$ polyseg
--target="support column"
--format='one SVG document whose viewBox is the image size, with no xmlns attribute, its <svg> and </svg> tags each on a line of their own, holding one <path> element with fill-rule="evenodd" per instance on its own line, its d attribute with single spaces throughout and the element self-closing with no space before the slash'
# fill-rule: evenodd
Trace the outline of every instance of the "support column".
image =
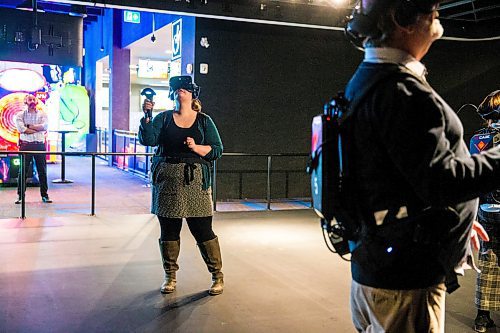
<svg viewBox="0 0 500 333">
<path fill-rule="evenodd" d="M 122 14 L 122 10 L 113 10 L 113 45 L 110 54 L 110 69 L 111 69 L 109 85 L 110 95 L 109 126 L 110 136 L 111 138 L 113 129 L 129 130 L 130 86 L 130 50 L 121 48 L 121 43 L 122 25 L 121 27 Z M 113 151 L 114 142 L 109 141 L 110 146 L 108 151 Z"/>
<path fill-rule="evenodd" d="M 129 67 L 130 63 L 130 49 L 123 49 L 113 46 L 110 59 L 110 67 L 111 69 L 109 87 L 110 91 L 110 129 L 114 129 L 129 130 L 130 86 L 130 71 Z"/>
</svg>

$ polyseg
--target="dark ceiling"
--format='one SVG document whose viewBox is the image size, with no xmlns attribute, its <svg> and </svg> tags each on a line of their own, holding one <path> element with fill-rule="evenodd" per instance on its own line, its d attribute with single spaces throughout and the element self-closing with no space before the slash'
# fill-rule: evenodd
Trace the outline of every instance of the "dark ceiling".
<svg viewBox="0 0 500 333">
<path fill-rule="evenodd" d="M 342 26 L 345 16 L 349 14 L 357 0 L 347 0 L 347 5 L 332 5 L 333 1 L 319 0 L 166 0 L 162 1 L 154 0 L 96 0 L 92 1 L 58 0 L 38 0 L 37 4 L 47 12 L 65 13 L 76 15 L 84 15 L 84 27 L 96 20 L 102 11 L 101 6 L 139 9 L 149 9 L 172 12 L 184 12 L 196 15 L 208 15 L 212 17 L 234 17 L 243 19 L 285 22 L 326 26 Z M 452 36 L 469 38 L 496 37 L 500 34 L 500 0 L 445 0 L 441 3 L 440 16 L 448 34 Z M 22 3 L 22 0 L 0 0 L 0 5 L 14 8 Z M 27 0 L 27 4 L 31 4 L 33 0 Z"/>
<path fill-rule="evenodd" d="M 97 21 L 98 16 L 102 15 L 102 9 L 98 7 L 92 6 L 74 5 L 63 3 L 49 2 L 41 1 L 37 1 L 37 6 L 39 11 L 41 10 L 48 13 L 58 13 L 71 15 L 76 16 L 80 16 L 84 18 L 84 27 L 93 22 Z M 0 0 L 0 7 L 17 8 L 22 7 L 28 9 L 28 10 L 32 8 L 32 0 L 22 1 L 24 0 Z"/>
<path fill-rule="evenodd" d="M 440 12 L 441 17 L 453 20 L 469 21 L 474 22 L 493 20 L 500 20 L 500 0 L 452 0 L 442 2 Z"/>
</svg>

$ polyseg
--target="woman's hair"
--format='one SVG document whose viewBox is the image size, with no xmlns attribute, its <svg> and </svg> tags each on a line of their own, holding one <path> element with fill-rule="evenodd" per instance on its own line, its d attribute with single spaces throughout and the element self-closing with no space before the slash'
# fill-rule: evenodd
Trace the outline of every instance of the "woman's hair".
<svg viewBox="0 0 500 333">
<path fill-rule="evenodd" d="M 192 102 L 191 107 L 194 111 L 199 112 L 202 110 L 202 104 L 200 100 L 196 98 L 192 100 Z"/>
</svg>

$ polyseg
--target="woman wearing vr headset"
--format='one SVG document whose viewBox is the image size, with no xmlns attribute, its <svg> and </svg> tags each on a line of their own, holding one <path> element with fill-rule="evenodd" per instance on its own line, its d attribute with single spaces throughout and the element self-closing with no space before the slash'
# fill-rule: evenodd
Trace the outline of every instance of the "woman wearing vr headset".
<svg viewBox="0 0 500 333">
<path fill-rule="evenodd" d="M 201 112 L 201 103 L 198 99 L 200 88 L 193 82 L 191 76 L 176 76 L 169 80 L 169 98 L 175 102 L 175 109 L 160 113 L 152 119 L 150 111 L 154 104 L 151 100 L 146 99 L 143 105 L 144 116 L 141 120 L 139 131 L 139 141 L 144 145 L 156 147 L 151 170 L 152 192 L 152 203 L 151 212 L 157 215 L 160 223 L 161 234 L 159 243 L 165 275 L 165 279 L 160 289 L 161 293 L 172 293 L 176 287 L 176 272 L 179 268 L 177 261 L 180 249 L 180 233 L 184 217 L 192 234 L 195 238 L 201 254 L 212 276 L 212 284 L 208 291 L 211 296 L 223 293 L 223 279 L 221 254 L 218 239 L 212 229 L 212 214 L 211 175 L 210 170 L 211 162 L 222 156 L 223 146 L 218 131 L 213 121 L 208 115 Z"/>
<path fill-rule="evenodd" d="M 498 259 L 500 255 L 500 191 L 497 190 L 481 196 L 478 214 L 478 220 L 485 229 L 490 237 L 489 242 L 481 242 L 478 258 L 478 268 L 481 270 L 477 277 L 476 286 L 475 304 L 478 310 L 474 323 L 474 329 L 478 332 L 485 332 L 491 327 L 495 327 L 495 323 L 490 316 L 490 311 L 500 311 L 500 269 Z M 489 94 L 478 107 L 478 113 L 487 123 L 488 128 L 481 130 L 481 134 L 485 133 L 489 133 L 494 136 L 500 135 L 499 129 L 491 125 L 500 120 L 500 90 L 496 90 Z"/>
</svg>

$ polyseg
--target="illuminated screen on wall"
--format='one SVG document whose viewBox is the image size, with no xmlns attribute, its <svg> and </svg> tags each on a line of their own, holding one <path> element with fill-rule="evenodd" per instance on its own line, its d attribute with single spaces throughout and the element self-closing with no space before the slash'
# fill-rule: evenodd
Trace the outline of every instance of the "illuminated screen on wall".
<svg viewBox="0 0 500 333">
<path fill-rule="evenodd" d="M 138 71 L 137 76 L 140 78 L 153 78 L 164 79 L 168 78 L 169 66 L 169 62 L 165 61 L 155 61 L 151 60 L 139 59 L 138 66 Z"/>
<path fill-rule="evenodd" d="M 154 90 L 156 94 L 154 97 L 154 103 L 155 103 L 153 111 L 158 112 L 168 110 L 172 110 L 174 107 L 174 103 L 173 101 L 169 99 L 168 94 L 169 90 L 165 90 L 155 89 Z M 140 105 L 141 107 L 137 110 L 140 110 L 144 101 L 145 97 L 145 96 L 141 95 L 140 98 Z"/>
</svg>

